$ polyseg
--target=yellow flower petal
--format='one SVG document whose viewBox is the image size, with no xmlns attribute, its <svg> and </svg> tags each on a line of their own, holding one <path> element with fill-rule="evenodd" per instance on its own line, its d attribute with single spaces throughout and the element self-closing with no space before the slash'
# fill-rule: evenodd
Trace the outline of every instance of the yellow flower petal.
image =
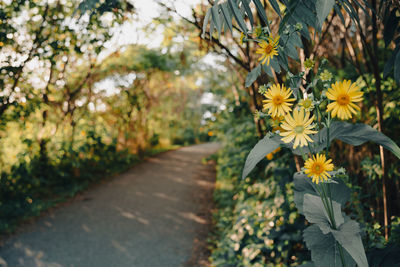
<svg viewBox="0 0 400 267">
<path fill-rule="evenodd" d="M 363 94 L 355 83 L 352 84 L 350 80 L 345 80 L 342 82 L 337 82 L 331 85 L 326 94 L 327 98 L 334 101 L 327 106 L 327 112 L 332 112 L 332 118 L 337 117 L 343 120 L 347 119 L 352 118 L 352 114 L 356 114 L 356 110 L 360 110 L 359 107 L 354 104 L 354 102 L 360 102 L 364 99 L 362 98 Z"/>
</svg>

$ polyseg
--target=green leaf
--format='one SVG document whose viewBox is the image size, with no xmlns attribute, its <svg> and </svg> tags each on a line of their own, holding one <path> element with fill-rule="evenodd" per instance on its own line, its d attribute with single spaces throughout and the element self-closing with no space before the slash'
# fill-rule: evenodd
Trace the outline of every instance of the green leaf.
<svg viewBox="0 0 400 267">
<path fill-rule="evenodd" d="M 320 228 L 316 225 L 312 225 L 304 230 L 303 235 L 304 240 L 308 249 L 311 250 L 311 256 L 312 260 L 316 266 L 321 267 L 336 267 L 341 266 L 341 260 L 339 252 L 339 244 L 335 240 L 332 234 L 333 233 L 323 234 Z M 346 250 L 343 250 L 346 264 L 347 267 L 351 267 L 355 266 L 355 262 L 347 252 Z"/>
<path fill-rule="evenodd" d="M 368 262 L 366 257 L 364 248 L 361 240 L 359 224 L 355 221 L 349 220 L 339 227 L 339 230 L 331 230 L 334 237 L 339 243 L 352 257 L 356 263 L 360 266 L 368 266 Z"/>
<path fill-rule="evenodd" d="M 207 25 L 210 19 L 211 13 L 211 7 L 206 13 L 203 23 L 202 39 L 203 38 L 205 38 L 205 34 L 207 27 Z M 211 36 L 211 33 L 210 34 Z"/>
<path fill-rule="evenodd" d="M 248 74 L 246 78 L 245 85 L 245 87 L 249 87 L 261 74 L 261 65 L 259 65 L 250 72 Z"/>
<path fill-rule="evenodd" d="M 280 18 L 282 18 L 281 15 L 281 14 L 280 10 L 279 5 L 276 0 L 269 0 L 270 3 L 273 8 Z"/>
<path fill-rule="evenodd" d="M 271 68 L 272 67 L 275 71 L 276 73 L 280 73 L 281 71 L 281 69 L 277 59 L 277 57 L 273 57 L 270 61 Z"/>
<path fill-rule="evenodd" d="M 239 9 L 238 10 L 237 2 L 234 0 L 229 0 L 227 1 L 229 5 L 229 6 L 232 11 L 235 18 L 238 23 L 239 26 L 243 32 L 243 33 L 247 34 L 247 32 L 248 30 L 243 18 L 243 17 Z"/>
<path fill-rule="evenodd" d="M 303 202 L 305 194 L 310 194 L 318 196 L 318 194 L 315 189 L 315 185 L 307 175 L 300 172 L 294 173 L 294 201 L 299 212 L 299 213 L 303 214 Z M 343 206 L 349 201 L 351 191 L 344 183 L 340 178 L 332 178 L 337 183 L 330 183 L 329 185 L 331 193 L 332 199 L 338 203 Z M 329 173 L 333 176 L 332 172 Z"/>
<path fill-rule="evenodd" d="M 250 21 L 250 22 L 252 29 L 254 24 L 254 20 L 253 16 L 252 11 L 249 5 L 250 1 L 251 0 L 241 0 L 242 4 L 242 6 L 243 6 Z"/>
<path fill-rule="evenodd" d="M 396 157 L 400 158 L 400 148 L 387 136 L 368 125 L 359 123 L 355 124 L 339 121 L 335 121 L 331 123 L 330 132 L 330 142 L 336 139 L 340 140 L 346 143 L 354 146 L 358 146 L 363 144 L 368 141 L 371 141 L 377 144 L 382 146 L 393 153 Z M 318 133 L 313 135 L 312 138 L 314 142 L 310 144 L 314 147 L 314 153 L 317 153 L 321 151 L 326 148 L 327 134 L 327 129 L 325 128 Z M 302 155 L 301 151 L 298 147 L 296 150 L 292 150 L 295 155 Z M 319 139 L 321 140 L 319 143 Z"/>
<path fill-rule="evenodd" d="M 215 27 L 215 25 L 213 20 L 211 20 L 210 25 L 210 39 L 214 38 L 213 37 L 213 35 L 212 37 Z"/>
<path fill-rule="evenodd" d="M 278 55 L 278 61 L 281 67 L 286 71 L 290 70 L 288 68 L 288 61 L 286 55 L 282 55 L 281 53 L 279 54 Z"/>
<path fill-rule="evenodd" d="M 262 69 L 268 76 L 273 77 L 273 72 L 272 74 L 271 66 L 266 64 L 263 64 L 262 67 Z"/>
<path fill-rule="evenodd" d="M 384 30 L 383 34 L 386 48 L 389 45 L 393 39 L 395 32 L 399 25 L 400 17 L 397 17 L 396 14 L 397 10 L 398 9 L 394 8 L 389 15 L 385 23 L 384 24 Z"/>
<path fill-rule="evenodd" d="M 305 194 L 303 202 L 303 210 L 305 218 L 311 223 L 318 225 L 318 226 L 324 234 L 330 233 L 332 229 L 330 223 L 329 217 L 324 207 L 321 197 L 315 195 L 309 194 Z M 344 218 L 341 212 L 341 205 L 335 201 L 332 201 L 333 210 L 334 216 L 333 214 L 337 227 L 344 223 Z"/>
<path fill-rule="evenodd" d="M 360 23 L 360 20 L 358 14 L 352 5 L 348 0 L 341 0 L 342 4 L 342 6 L 350 16 L 350 17 L 358 23 Z"/>
<path fill-rule="evenodd" d="M 319 26 L 322 28 L 323 23 L 331 11 L 334 6 L 335 2 L 335 0 L 317 0 L 316 3 L 316 9 L 318 21 Z"/>
<path fill-rule="evenodd" d="M 396 45 L 398 46 L 396 47 L 388 61 L 386 63 L 384 67 L 383 76 L 384 79 L 388 78 L 387 77 L 393 69 L 396 57 L 400 49 L 400 45 Z"/>
<path fill-rule="evenodd" d="M 230 31 L 232 32 L 232 19 L 230 11 L 227 5 L 229 4 L 225 2 L 226 3 L 221 4 L 220 7 L 226 23 L 227 24 Z"/>
<path fill-rule="evenodd" d="M 221 35 L 222 26 L 222 22 L 220 17 L 218 9 L 219 5 L 214 5 L 211 9 L 211 14 L 212 20 L 214 23 L 216 30 L 217 28 L 218 33 L 218 37 L 222 36 Z"/>
<path fill-rule="evenodd" d="M 335 5 L 334 8 L 335 11 L 339 16 L 343 24 L 345 24 L 345 20 L 340 8 L 339 9 L 338 5 Z"/>
<path fill-rule="evenodd" d="M 298 35 L 296 34 L 292 34 L 291 36 L 285 35 L 284 34 L 281 38 L 281 43 L 285 44 L 285 47 L 283 47 L 283 50 L 287 55 L 295 60 L 299 60 L 298 56 L 298 52 L 296 48 L 296 46 L 298 47 L 302 47 L 301 45 L 301 41 Z M 299 43 L 299 39 L 300 41 L 300 46 Z"/>
<path fill-rule="evenodd" d="M 246 160 L 242 174 L 242 179 L 243 179 L 251 172 L 258 162 L 262 160 L 268 154 L 272 152 L 279 147 L 282 143 L 279 136 L 277 135 L 271 137 L 267 135 L 257 143 L 250 152 Z"/>
<path fill-rule="evenodd" d="M 299 17 L 299 21 L 300 21 L 314 28 L 318 29 L 319 25 L 317 16 L 316 15 L 313 11 L 315 7 L 311 7 L 306 4 L 307 3 L 311 4 L 313 2 L 311 1 L 307 2 L 301 1 L 294 11 L 295 14 L 298 19 Z"/>
<path fill-rule="evenodd" d="M 263 6 L 259 0 L 253 0 L 254 3 L 256 7 L 257 13 L 258 13 L 260 17 L 263 21 L 268 27 L 269 29 L 269 23 L 265 10 Z"/>
</svg>

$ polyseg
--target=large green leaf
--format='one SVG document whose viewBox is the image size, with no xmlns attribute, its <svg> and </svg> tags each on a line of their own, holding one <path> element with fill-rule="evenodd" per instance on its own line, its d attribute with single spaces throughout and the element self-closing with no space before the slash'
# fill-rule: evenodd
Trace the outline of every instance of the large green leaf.
<svg viewBox="0 0 400 267">
<path fill-rule="evenodd" d="M 304 236 L 307 246 L 312 252 L 313 261 L 315 262 L 317 266 L 320 266 L 321 254 L 325 255 L 331 246 L 335 246 L 335 242 L 329 244 L 325 244 L 323 248 L 317 249 L 308 243 L 312 242 L 311 236 L 318 239 L 318 240 L 325 239 L 330 235 L 340 244 L 359 266 L 368 266 L 367 260 L 361 239 L 359 226 L 357 222 L 351 220 L 346 216 L 344 217 L 341 211 L 341 206 L 337 201 L 332 201 L 333 213 L 336 225 L 335 230 L 330 223 L 330 220 L 322 201 L 320 197 L 313 194 L 306 193 L 304 194 L 303 207 L 303 211 L 304 215 L 308 221 L 318 227 L 320 231 L 312 230 L 313 234 L 304 232 Z M 320 235 L 326 235 L 323 237 Z"/>
<path fill-rule="evenodd" d="M 243 33 L 247 34 L 247 32 L 248 30 L 246 25 L 242 14 L 238 7 L 237 1 L 235 0 L 229 0 L 227 1 L 230 8 L 231 9 L 236 21 L 243 32 Z"/>
<path fill-rule="evenodd" d="M 278 61 L 281 67 L 286 71 L 288 71 L 289 70 L 288 65 L 288 60 L 286 56 L 287 55 L 278 54 Z"/>
<path fill-rule="evenodd" d="M 263 64 L 262 67 L 262 69 L 268 76 L 273 77 L 272 69 L 271 65 Z"/>
<path fill-rule="evenodd" d="M 319 195 L 315 189 L 315 185 L 307 175 L 301 172 L 294 173 L 294 199 L 296 206 L 299 211 L 299 213 L 303 214 L 303 205 L 304 195 L 306 194 Z M 330 183 L 329 186 L 331 193 L 332 199 L 338 203 L 343 206 L 349 201 L 351 191 L 344 183 L 340 178 L 332 178 L 336 183 Z M 333 176 L 334 173 L 330 172 L 331 175 Z"/>
<path fill-rule="evenodd" d="M 265 10 L 263 6 L 259 0 L 253 0 L 254 3 L 256 7 L 257 13 L 258 13 L 260 17 L 263 21 L 268 27 L 269 29 L 269 23 Z"/>
<path fill-rule="evenodd" d="M 312 225 L 304 230 L 303 235 L 307 248 L 311 250 L 311 256 L 312 260 L 316 266 L 321 267 L 338 267 L 342 266 L 339 251 L 339 245 L 331 233 L 323 234 L 320 228 L 316 225 Z M 348 253 L 344 249 L 344 256 L 347 267 L 351 267 L 355 266 L 355 262 Z"/>
<path fill-rule="evenodd" d="M 318 226 L 324 234 L 330 233 L 332 229 L 331 227 L 329 218 L 322 201 L 320 196 L 309 194 L 305 194 L 303 202 L 303 212 L 306 219 L 311 223 L 318 225 Z M 344 223 L 344 218 L 341 212 L 341 205 L 335 201 L 332 201 L 333 210 L 333 214 L 335 221 L 337 227 Z"/>
<path fill-rule="evenodd" d="M 247 87 L 249 87 L 261 74 L 261 65 L 256 66 L 251 72 L 249 72 L 246 78 L 245 85 Z"/>
<path fill-rule="evenodd" d="M 363 245 L 361 240 L 359 224 L 353 220 L 349 220 L 341 225 L 338 230 L 331 230 L 334 237 L 345 250 L 350 254 L 357 264 L 361 267 L 368 266 L 368 264 Z"/>
<path fill-rule="evenodd" d="M 228 27 L 231 32 L 232 32 L 232 18 L 229 7 L 227 5 L 229 4 L 225 2 L 226 3 L 221 4 L 220 6 L 223 16 Z"/>
<path fill-rule="evenodd" d="M 384 30 L 383 34 L 386 47 L 391 43 L 395 34 L 397 28 L 399 27 L 400 17 L 397 17 L 396 14 L 397 10 L 394 8 L 390 13 L 385 22 L 384 23 Z"/>
<path fill-rule="evenodd" d="M 205 34 L 208 22 L 210 21 L 211 11 L 211 9 L 209 9 L 206 13 L 203 23 L 202 36 L 203 39 L 205 36 Z"/>
<path fill-rule="evenodd" d="M 280 65 L 279 65 L 277 57 L 273 57 L 270 61 L 270 64 L 272 68 L 273 68 L 276 73 L 280 73 L 281 71 Z"/>
<path fill-rule="evenodd" d="M 339 121 L 333 121 L 330 127 L 329 136 L 330 142 L 336 139 L 340 140 L 346 143 L 354 146 L 358 146 L 370 141 L 382 146 L 390 151 L 400 159 L 400 148 L 387 136 L 368 125 L 359 123 L 355 124 Z M 312 136 L 313 142 L 311 145 L 313 149 L 312 153 L 317 153 L 321 151 L 326 147 L 327 137 L 327 129 L 325 128 L 318 133 Z M 302 151 L 298 148 L 292 151 L 294 154 L 301 155 Z"/>
<path fill-rule="evenodd" d="M 335 3 L 335 0 L 317 0 L 316 3 L 316 9 L 319 27 L 322 28 L 323 23 L 333 8 Z"/>
<path fill-rule="evenodd" d="M 304 0 L 295 8 L 294 13 L 298 19 L 298 21 L 300 21 L 314 28 L 318 29 L 319 26 L 317 14 L 314 13 L 315 8 L 317 8 L 313 5 L 313 1 L 304 1 Z"/>
<path fill-rule="evenodd" d="M 279 16 L 281 19 L 281 14 L 279 5 L 276 0 L 269 0 L 269 1 L 271 5 L 275 11 Z"/>
<path fill-rule="evenodd" d="M 395 60 L 397 55 L 400 50 L 400 44 L 398 44 L 394 51 L 392 53 L 389 59 L 386 63 L 384 67 L 383 76 L 384 79 L 386 79 L 388 75 L 392 72 L 394 66 Z"/>
<path fill-rule="evenodd" d="M 249 174 L 259 161 L 260 161 L 268 154 L 272 152 L 279 147 L 282 143 L 279 136 L 275 135 L 271 137 L 270 135 L 267 135 L 257 143 L 250 152 L 246 160 L 242 174 L 242 179 L 243 179 Z"/>
<path fill-rule="evenodd" d="M 242 6 L 243 6 L 248 17 L 249 18 L 251 27 L 253 28 L 254 23 L 254 19 L 253 16 L 252 11 L 249 5 L 250 4 L 250 0 L 241 0 L 242 4 Z"/>
<path fill-rule="evenodd" d="M 219 37 L 220 36 L 222 28 L 222 25 L 221 20 L 219 14 L 218 5 L 215 5 L 211 8 L 212 20 L 218 32 Z"/>
</svg>

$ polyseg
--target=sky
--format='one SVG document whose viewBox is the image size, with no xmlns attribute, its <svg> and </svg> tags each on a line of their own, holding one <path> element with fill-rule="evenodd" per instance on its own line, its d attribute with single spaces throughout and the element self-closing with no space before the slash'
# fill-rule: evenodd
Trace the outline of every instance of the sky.
<svg viewBox="0 0 400 267">
<path fill-rule="evenodd" d="M 118 47 L 129 44 L 143 44 L 150 48 L 160 47 L 159 46 L 163 39 L 162 33 L 164 28 L 161 26 L 156 29 L 156 33 L 150 38 L 141 30 L 146 25 L 151 23 L 153 19 L 159 17 L 162 10 L 162 8 L 158 5 L 156 0 L 131 0 L 136 10 L 136 15 L 134 20 L 126 22 L 125 24 L 113 30 L 113 38 L 105 45 L 107 49 L 100 57 L 100 59 L 112 52 Z M 191 13 L 191 7 L 201 2 L 201 0 L 175 0 L 173 1 L 175 8 L 179 14 L 185 17 L 190 17 Z"/>
<path fill-rule="evenodd" d="M 156 33 L 149 38 L 142 29 L 146 25 L 152 22 L 154 18 L 158 18 L 163 9 L 157 4 L 157 0 L 131 0 L 136 10 L 136 14 L 134 18 L 113 30 L 113 36 L 111 40 L 105 44 L 106 49 L 99 56 L 98 60 L 102 60 L 108 55 L 113 52 L 119 47 L 130 44 L 140 44 L 145 45 L 150 48 L 158 48 L 163 40 L 163 34 L 164 27 L 160 26 L 156 29 Z M 191 15 L 191 7 L 201 2 L 201 0 L 174 0 L 173 2 L 175 8 L 180 15 L 189 18 Z M 103 91 L 107 95 L 112 95 L 118 92 L 118 85 L 115 79 L 109 78 L 96 83 L 94 88 L 98 91 Z M 208 95 L 202 97 L 202 102 L 212 102 L 212 96 Z M 96 104 L 98 110 L 103 108 L 100 102 Z M 207 61 L 212 61 L 212 58 L 207 57 Z M 95 109 L 93 105 L 88 108 Z"/>
</svg>

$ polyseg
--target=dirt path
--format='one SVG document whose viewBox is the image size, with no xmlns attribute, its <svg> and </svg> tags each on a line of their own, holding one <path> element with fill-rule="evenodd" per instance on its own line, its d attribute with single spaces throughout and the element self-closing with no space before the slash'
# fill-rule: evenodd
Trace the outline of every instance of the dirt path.
<svg viewBox="0 0 400 267">
<path fill-rule="evenodd" d="M 26 228 L 19 234 L 9 239 L 0 250 L 0 266 L 15 267 L 19 266 L 52 267 L 64 266 L 87 267 L 123 267 L 142 266 L 146 267 L 205 266 L 207 257 L 204 253 L 205 240 L 210 226 L 210 209 L 214 180 L 213 166 L 201 164 L 202 158 L 218 150 L 218 144 L 209 143 L 180 149 L 164 153 L 139 164 L 129 171 L 109 181 L 86 192 L 64 207 L 57 209 Z"/>
</svg>

